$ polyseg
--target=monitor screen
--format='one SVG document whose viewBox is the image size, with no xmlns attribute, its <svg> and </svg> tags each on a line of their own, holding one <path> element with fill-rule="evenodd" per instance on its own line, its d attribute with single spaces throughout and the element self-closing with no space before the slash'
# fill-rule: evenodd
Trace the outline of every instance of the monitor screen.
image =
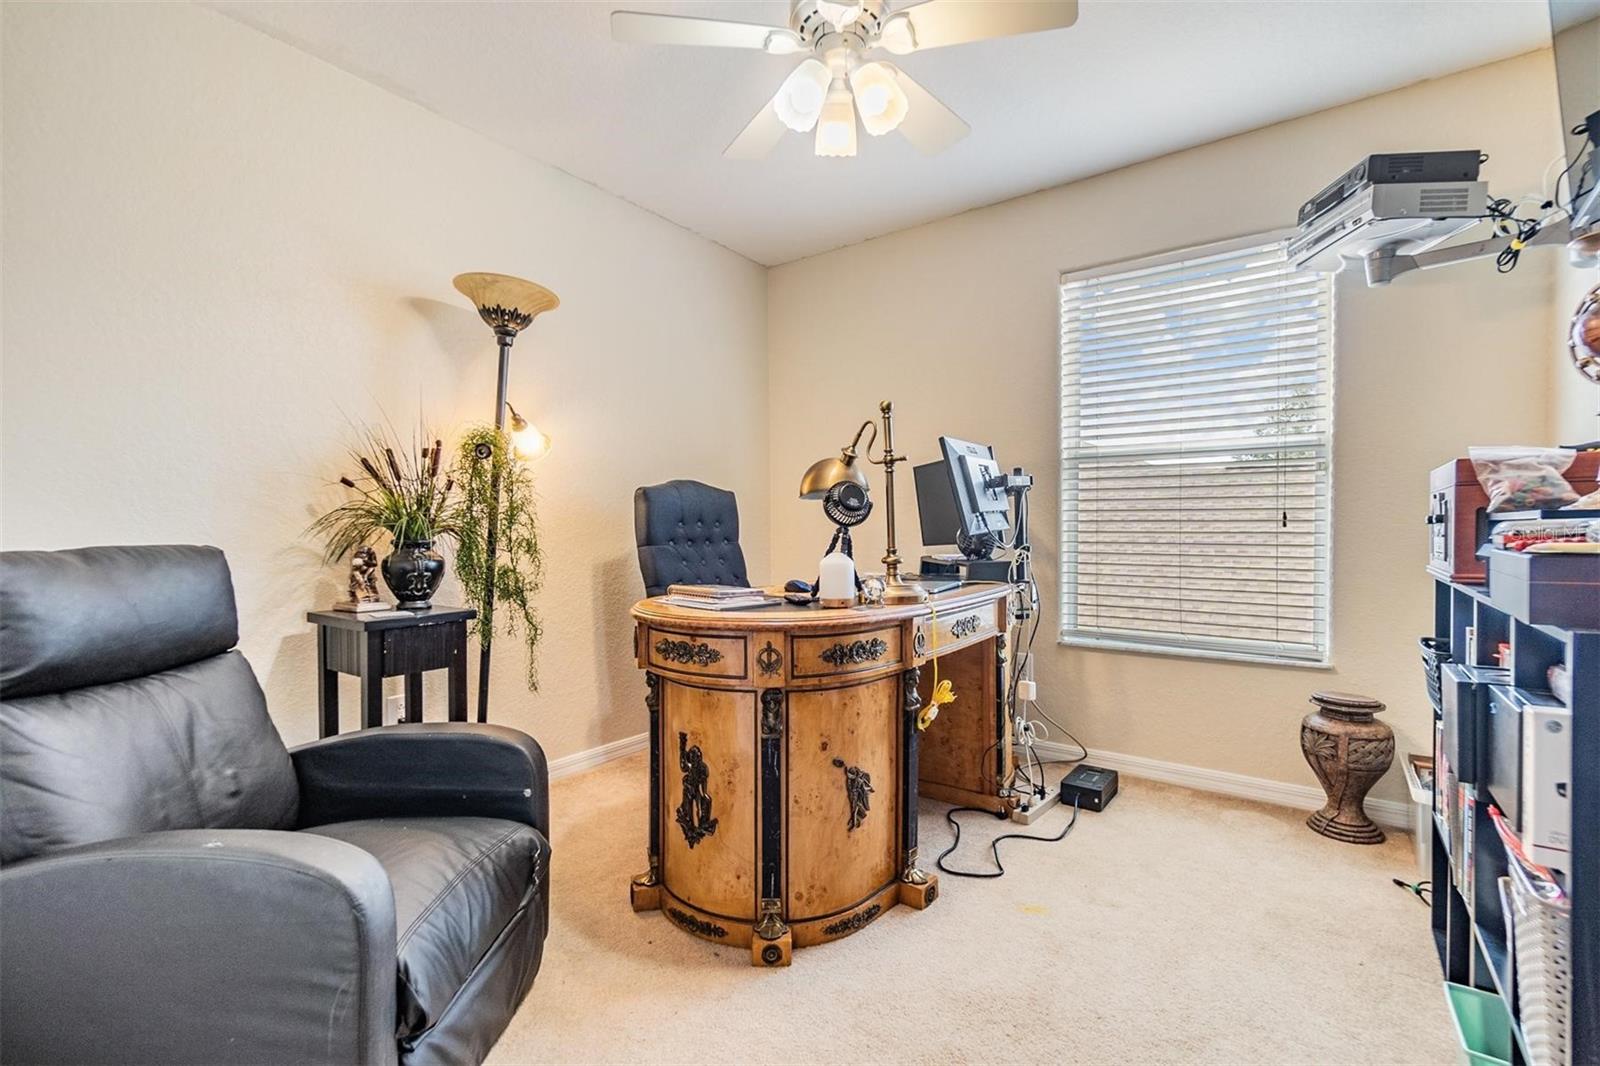
<svg viewBox="0 0 1600 1066">
<path fill-rule="evenodd" d="M 947 465 L 943 460 L 915 466 L 913 472 L 917 498 L 923 548 L 955 545 L 962 528 L 962 521 Z"/>
</svg>

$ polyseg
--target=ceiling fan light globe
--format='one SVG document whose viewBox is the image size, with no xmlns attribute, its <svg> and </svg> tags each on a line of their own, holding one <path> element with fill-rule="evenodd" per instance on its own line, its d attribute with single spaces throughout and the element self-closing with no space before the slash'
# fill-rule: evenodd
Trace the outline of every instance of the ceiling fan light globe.
<svg viewBox="0 0 1600 1066">
<path fill-rule="evenodd" d="M 823 110 L 831 80 L 831 74 L 826 66 L 813 57 L 801 63 L 787 78 L 773 99 L 773 107 L 778 117 L 787 127 L 796 132 L 809 132 L 814 128 Z"/>
<path fill-rule="evenodd" d="M 880 136 L 896 129 L 905 118 L 909 108 L 909 101 L 898 81 L 896 70 L 888 64 L 872 62 L 860 66 L 850 74 L 851 85 L 863 125 L 870 135 Z"/>
<path fill-rule="evenodd" d="M 850 90 L 844 86 L 843 79 L 838 79 L 829 93 L 817 126 L 815 142 L 815 155 L 826 157 L 853 157 L 856 153 L 857 144 L 854 101 Z"/>
</svg>

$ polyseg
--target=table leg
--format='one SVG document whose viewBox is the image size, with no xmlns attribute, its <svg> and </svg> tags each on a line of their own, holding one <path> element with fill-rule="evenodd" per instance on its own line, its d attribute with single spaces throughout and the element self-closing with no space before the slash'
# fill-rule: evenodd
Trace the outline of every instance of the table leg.
<svg viewBox="0 0 1600 1066">
<path fill-rule="evenodd" d="M 423 681 L 422 674 L 416 672 L 405 675 L 404 718 L 406 722 L 421 722 L 423 718 Z"/>
<path fill-rule="evenodd" d="M 448 680 L 448 719 L 453 722 L 465 722 L 467 718 L 467 680 L 466 671 L 467 655 L 466 626 L 464 622 L 456 626 L 456 632 L 452 647 L 450 662 L 447 670 Z M 487 682 L 487 678 L 480 678 L 480 684 Z"/>
<path fill-rule="evenodd" d="M 361 659 L 361 697 L 364 728 L 380 727 L 383 723 L 383 708 L 382 631 L 377 631 L 367 634 Z"/>
<path fill-rule="evenodd" d="M 320 736 L 324 738 L 338 734 L 339 729 L 339 705 L 338 672 L 328 667 L 329 632 L 326 627 L 318 626 L 318 660 L 319 680 L 318 697 Z"/>
<path fill-rule="evenodd" d="M 917 909 L 924 909 L 938 897 L 938 878 L 928 874 L 919 867 L 918 829 L 919 765 L 920 733 L 917 727 L 922 705 L 919 688 L 921 673 L 920 667 L 912 667 L 902 673 L 903 701 L 902 721 L 903 785 L 901 797 L 902 816 L 901 835 L 903 847 L 899 902 Z"/>
</svg>

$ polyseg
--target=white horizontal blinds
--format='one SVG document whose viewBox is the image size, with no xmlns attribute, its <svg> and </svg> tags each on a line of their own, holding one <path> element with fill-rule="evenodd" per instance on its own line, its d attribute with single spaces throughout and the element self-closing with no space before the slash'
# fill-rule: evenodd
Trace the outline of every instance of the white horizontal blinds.
<svg viewBox="0 0 1600 1066">
<path fill-rule="evenodd" d="M 1064 278 L 1061 287 L 1063 641 L 1304 661 L 1326 661 L 1329 642 L 1332 291 L 1329 275 L 1296 273 L 1286 261 L 1282 242 L 1256 239 Z"/>
</svg>

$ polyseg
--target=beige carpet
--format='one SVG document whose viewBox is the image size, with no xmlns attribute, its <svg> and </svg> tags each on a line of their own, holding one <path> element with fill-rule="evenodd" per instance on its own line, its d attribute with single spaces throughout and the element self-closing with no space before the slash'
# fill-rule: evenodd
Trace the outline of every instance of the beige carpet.
<svg viewBox="0 0 1600 1066">
<path fill-rule="evenodd" d="M 1378 848 L 1343 845 L 1315 836 L 1292 811 L 1131 779 L 1107 812 L 1085 814 L 1061 844 L 1002 844 L 1008 876 L 988 881 L 941 877 L 941 898 L 925 913 L 898 906 L 860 933 L 832 944 L 798 950 L 788 970 L 753 969 L 746 950 L 719 947 L 678 931 L 661 914 L 634 915 L 627 902 L 627 880 L 644 866 L 647 764 L 640 755 L 555 783 L 552 928 L 538 981 L 489 1062 L 723 1063 L 728 1062 L 1448 1063 L 1453 1047 L 1425 908 L 1389 877 L 1416 878 L 1409 837 L 1397 835 Z M 920 845 L 927 862 L 949 842 L 942 805 L 923 801 Z M 1000 822 L 968 814 L 961 857 L 977 863 Z M 1059 829 L 1067 812 L 1050 812 L 1032 831 Z"/>
</svg>

